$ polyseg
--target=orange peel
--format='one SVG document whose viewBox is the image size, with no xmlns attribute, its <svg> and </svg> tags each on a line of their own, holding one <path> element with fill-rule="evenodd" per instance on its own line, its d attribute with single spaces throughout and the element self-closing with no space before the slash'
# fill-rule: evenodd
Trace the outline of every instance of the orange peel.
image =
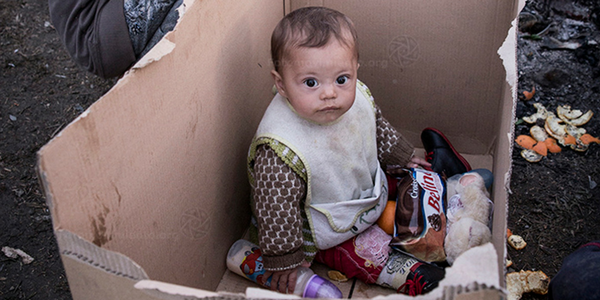
<svg viewBox="0 0 600 300">
<path fill-rule="evenodd" d="M 536 141 L 541 142 L 545 141 L 549 136 L 544 128 L 541 127 L 537 125 L 535 125 L 530 128 L 530 134 Z"/>
<path fill-rule="evenodd" d="M 535 144 L 532 149 L 533 150 L 537 153 L 543 156 L 547 156 L 548 149 L 545 143 L 543 142 L 539 142 Z"/>
<path fill-rule="evenodd" d="M 543 142 L 545 143 L 547 148 L 550 153 L 558 153 L 562 151 L 561 147 L 560 147 L 555 139 L 549 137 Z"/>
<path fill-rule="evenodd" d="M 591 143 L 595 143 L 600 144 L 600 139 L 591 135 L 586 133 L 587 134 L 583 134 L 579 139 L 582 143 L 588 145 Z"/>
<path fill-rule="evenodd" d="M 563 143 L 566 145 L 577 145 L 577 140 L 574 136 L 567 134 L 564 138 Z"/>
<path fill-rule="evenodd" d="M 540 119 L 544 120 L 547 118 L 549 111 L 540 103 L 534 103 L 533 105 L 536 109 L 536 113 L 532 114 L 533 115 L 523 117 L 522 119 L 526 122 L 530 124 L 535 124 L 539 118 Z"/>
<path fill-rule="evenodd" d="M 537 142 L 533 137 L 526 135 L 519 135 L 515 140 L 518 145 L 525 149 L 527 149 L 531 150 L 535 146 Z"/>
<path fill-rule="evenodd" d="M 531 91 L 523 91 L 523 95 L 525 96 L 525 100 L 531 100 L 535 94 L 536 91 L 535 86 L 533 86 Z"/>
<path fill-rule="evenodd" d="M 543 156 L 539 154 L 533 150 L 529 149 L 523 149 L 521 152 L 521 156 L 526 160 L 533 163 L 538 162 L 542 160 Z"/>
<path fill-rule="evenodd" d="M 552 112 L 548 112 L 544 127 L 549 135 L 555 138 L 560 142 L 564 137 L 566 135 L 567 135 L 566 129 L 566 125 L 562 124 L 560 124 L 564 122 L 553 113 Z"/>
<path fill-rule="evenodd" d="M 594 113 L 590 110 L 584 113 L 578 109 L 573 109 L 568 105 L 563 105 L 557 107 L 556 111 L 559 118 L 561 119 L 566 123 L 570 124 L 574 126 L 580 126 L 586 124 L 590 120 Z"/>
<path fill-rule="evenodd" d="M 578 142 L 576 145 L 570 145 L 570 148 L 576 151 L 580 152 L 584 152 L 588 150 L 589 146 L 589 145 Z"/>
<path fill-rule="evenodd" d="M 579 117 L 575 119 L 571 119 L 565 122 L 575 126 L 580 126 L 585 124 L 590 120 L 593 115 L 593 111 L 589 110 L 588 111 Z"/>
<path fill-rule="evenodd" d="M 570 105 L 560 105 L 562 106 L 558 106 L 556 110 L 557 114 L 558 117 L 566 122 L 570 121 L 568 120 L 576 119 L 582 116 L 583 112 L 580 110 L 576 109 L 572 109 Z"/>
<path fill-rule="evenodd" d="M 587 133 L 586 130 L 586 129 L 580 127 L 574 126 L 570 124 L 566 124 L 565 129 L 567 133 L 567 134 L 571 135 L 576 138 L 574 139 L 579 139 L 583 134 Z"/>
</svg>

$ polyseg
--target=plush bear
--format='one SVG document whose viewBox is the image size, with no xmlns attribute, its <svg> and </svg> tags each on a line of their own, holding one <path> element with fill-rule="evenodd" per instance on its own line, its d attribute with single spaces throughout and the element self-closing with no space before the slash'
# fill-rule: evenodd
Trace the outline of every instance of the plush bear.
<svg viewBox="0 0 600 300">
<path fill-rule="evenodd" d="M 467 173 L 461 176 L 454 176 L 448 179 L 447 184 L 447 197 L 448 201 L 447 218 L 447 233 L 444 242 L 444 248 L 447 258 L 447 262 L 451 265 L 457 257 L 468 249 L 490 242 L 492 237 L 490 227 L 490 220 L 493 204 L 490 199 L 483 177 L 477 173 Z"/>
</svg>

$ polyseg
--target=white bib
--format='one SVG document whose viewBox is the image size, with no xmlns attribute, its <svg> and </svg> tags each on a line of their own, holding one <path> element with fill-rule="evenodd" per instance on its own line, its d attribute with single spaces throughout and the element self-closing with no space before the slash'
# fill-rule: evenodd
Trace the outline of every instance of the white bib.
<svg viewBox="0 0 600 300">
<path fill-rule="evenodd" d="M 316 246 L 320 249 L 326 249 L 341 243 L 364 230 L 376 222 L 386 204 L 387 198 L 387 180 L 380 166 L 377 156 L 376 123 L 374 105 L 369 95 L 359 81 L 354 104 L 345 114 L 332 124 L 320 125 L 302 118 L 295 113 L 285 98 L 277 94 L 267 109 L 257 131 L 255 139 L 263 137 L 271 138 L 284 144 L 298 155 L 305 165 L 307 173 L 307 197 L 305 207 Z"/>
</svg>

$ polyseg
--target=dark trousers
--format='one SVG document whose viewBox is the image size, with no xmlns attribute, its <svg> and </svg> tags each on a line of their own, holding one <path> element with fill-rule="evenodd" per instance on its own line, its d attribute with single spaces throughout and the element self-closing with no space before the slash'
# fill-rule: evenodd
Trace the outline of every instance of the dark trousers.
<svg viewBox="0 0 600 300">
<path fill-rule="evenodd" d="M 600 241 L 595 241 L 584 245 L 565 258 L 559 272 L 551 280 L 549 288 L 549 299 L 555 300 L 572 299 L 583 300 L 600 299 Z"/>
</svg>

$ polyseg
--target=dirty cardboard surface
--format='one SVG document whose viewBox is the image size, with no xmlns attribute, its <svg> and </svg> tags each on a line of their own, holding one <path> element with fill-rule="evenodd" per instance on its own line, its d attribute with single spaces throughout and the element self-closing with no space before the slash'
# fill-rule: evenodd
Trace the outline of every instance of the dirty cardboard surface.
<svg viewBox="0 0 600 300">
<path fill-rule="evenodd" d="M 55 228 L 68 230 L 105 249 L 122 253 L 141 265 L 152 279 L 211 289 L 215 288 L 224 269 L 224 259 L 228 248 L 245 230 L 242 225 L 250 221 L 245 202 L 249 191 L 245 170 L 245 157 L 255 126 L 272 95 L 266 83 L 272 80 L 268 71 L 269 54 L 264 45 L 268 45 L 272 28 L 281 17 L 282 9 L 277 6 L 247 2 L 197 1 L 186 13 L 177 30 L 167 37 L 175 46 L 172 52 L 156 62 L 128 74 L 107 94 L 40 151 L 40 171 L 45 179 Z M 255 18 L 263 13 L 265 18 Z M 253 105 L 246 104 L 251 98 Z"/>
<path fill-rule="evenodd" d="M 315 3 L 311 1 L 205 1 L 192 2 L 175 31 L 168 35 L 170 51 L 159 60 L 126 74 L 111 91 L 91 107 L 39 152 L 39 169 L 51 210 L 55 231 L 64 230 L 83 238 L 103 251 L 119 253 L 141 267 L 153 281 L 215 291 L 225 271 L 225 255 L 230 245 L 242 235 L 248 223 L 248 190 L 245 168 L 247 148 L 259 120 L 271 97 L 269 50 L 270 33 L 284 10 Z M 493 167 L 495 182 L 494 246 L 489 245 L 473 256 L 491 264 L 477 280 L 485 282 L 488 287 L 502 285 L 506 210 L 506 186 L 509 175 L 513 102 L 513 89 L 507 84 L 505 71 L 497 51 L 506 37 L 518 7 L 511 1 L 444 3 L 440 1 L 425 4 L 400 1 L 361 2 L 357 1 L 317 1 L 347 13 L 355 22 L 361 38 L 361 59 L 360 78 L 368 84 L 387 118 L 418 146 L 418 135 L 424 127 L 433 126 L 445 132 L 459 150 L 472 155 L 478 166 Z M 171 299 L 173 295 L 135 292 L 134 279 L 118 285 L 111 284 L 120 276 L 69 256 L 64 251 L 71 246 L 59 241 L 74 299 L 87 299 L 90 283 L 109 295 L 134 293 L 133 299 Z M 457 275 L 450 284 L 470 284 Z M 441 296 L 441 289 L 426 297 Z M 476 8 L 480 14 L 467 13 Z M 367 291 L 362 297 L 373 297 Z M 466 47 L 475 44 L 482 47 Z"/>
<path fill-rule="evenodd" d="M 498 111 L 490 108 L 501 109 L 505 72 L 497 52 L 505 39 L 510 23 L 514 19 L 516 7 L 514 1 L 488 1 L 470 0 L 457 2 L 436 0 L 427 2 L 425 10 L 423 3 L 407 1 L 369 1 L 367 9 L 356 10 L 363 1 L 329 0 L 291 1 L 291 9 L 312 5 L 325 5 L 347 14 L 355 23 L 359 38 L 360 58 L 359 78 L 368 85 L 387 119 L 416 144 L 420 143 L 419 135 L 422 129 L 428 127 L 442 128 L 445 135 L 453 142 L 453 146 L 460 152 L 479 154 L 489 151 L 495 142 L 497 125 L 501 121 Z M 441 104 L 445 107 L 442 112 L 432 108 Z"/>
</svg>

